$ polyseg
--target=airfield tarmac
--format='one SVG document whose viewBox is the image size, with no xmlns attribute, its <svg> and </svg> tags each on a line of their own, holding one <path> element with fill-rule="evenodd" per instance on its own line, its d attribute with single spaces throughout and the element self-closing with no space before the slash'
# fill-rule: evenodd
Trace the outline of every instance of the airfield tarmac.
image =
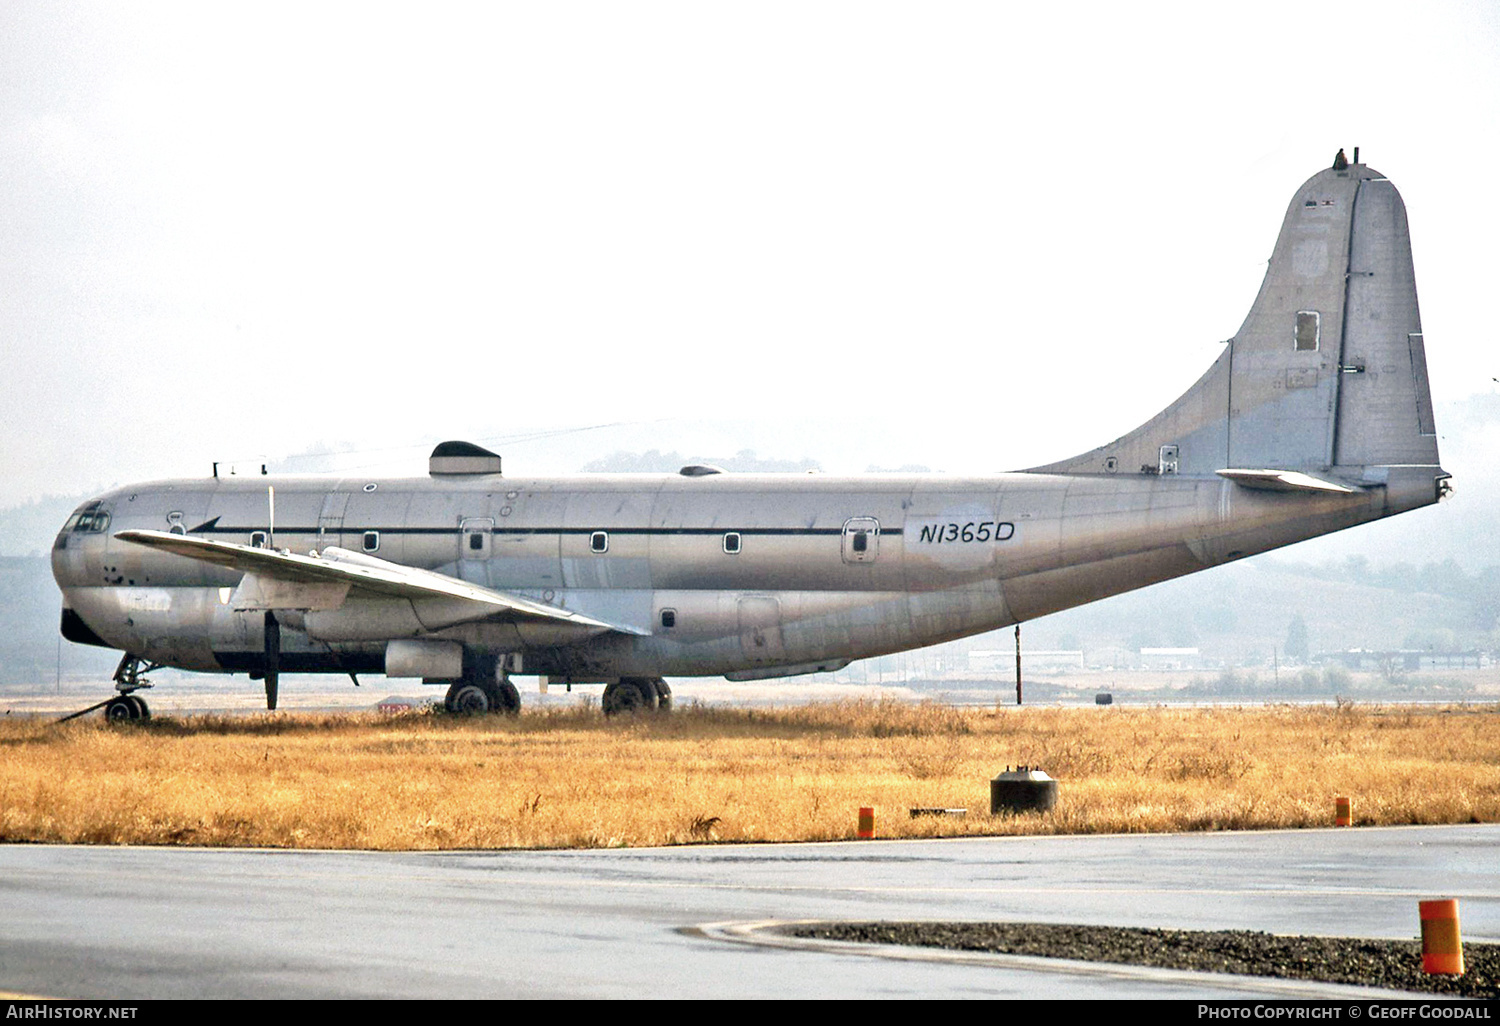
<svg viewBox="0 0 1500 1026">
<path fill-rule="evenodd" d="M 126 999 L 399 997 L 418 998 L 1149 998 L 1220 999 L 1377 996 L 1360 988 L 911 949 L 794 943 L 763 931 L 764 923 L 792 920 L 1004 920 L 1398 938 L 1418 935 L 1418 899 L 1457 897 L 1465 940 L 1500 942 L 1500 825 L 1485 825 L 1169 835 L 1076 836 L 569 851 L 400 853 L 46 846 L 0 846 L 0 990 L 37 995 Z"/>
</svg>

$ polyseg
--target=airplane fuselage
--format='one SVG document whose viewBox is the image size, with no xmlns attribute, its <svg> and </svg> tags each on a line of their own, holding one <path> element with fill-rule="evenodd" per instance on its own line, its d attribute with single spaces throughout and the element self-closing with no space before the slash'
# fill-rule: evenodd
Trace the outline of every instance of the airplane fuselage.
<svg viewBox="0 0 1500 1026">
<path fill-rule="evenodd" d="M 118 531 L 144 528 L 305 553 L 337 545 L 638 629 L 581 643 L 550 634 L 547 625 L 464 623 L 445 628 L 399 604 L 378 610 L 349 603 L 336 612 L 280 613 L 289 626 L 281 668 L 291 671 L 382 671 L 387 639 L 404 636 L 449 639 L 487 653 L 523 653 L 524 671 L 580 682 L 634 675 L 780 676 L 945 641 L 1005 626 L 1433 501 L 1430 473 L 1395 496 L 1390 485 L 1350 495 L 1259 492 L 1224 479 L 1141 474 L 1078 476 L 1014 473 L 990 477 L 766 475 L 617 475 L 523 480 L 500 475 L 402 479 L 233 477 L 140 484 L 103 495 L 81 531 L 76 517 L 59 536 L 52 562 L 68 608 L 99 640 L 147 659 L 188 669 L 254 672 L 262 663 L 261 617 L 230 605 L 242 573 L 117 540 Z"/>
</svg>

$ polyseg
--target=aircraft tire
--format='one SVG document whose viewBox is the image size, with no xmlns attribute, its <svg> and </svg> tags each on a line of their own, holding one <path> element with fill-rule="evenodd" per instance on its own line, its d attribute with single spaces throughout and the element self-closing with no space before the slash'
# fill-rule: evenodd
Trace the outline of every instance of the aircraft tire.
<svg viewBox="0 0 1500 1026">
<path fill-rule="evenodd" d="M 445 706 L 453 713 L 459 715 L 476 715 L 490 712 L 493 708 L 490 691 L 482 685 L 471 681 L 460 681 L 451 685 L 445 699 Z"/>
<path fill-rule="evenodd" d="M 492 710 L 496 712 L 511 716 L 518 715 L 521 710 L 521 700 L 519 692 L 515 685 L 508 680 L 496 682 L 491 690 Z"/>
<path fill-rule="evenodd" d="M 655 678 L 653 682 L 657 696 L 657 710 L 668 713 L 672 707 L 672 692 L 664 678 Z"/>
<path fill-rule="evenodd" d="M 622 678 L 606 687 L 601 703 L 605 716 L 612 716 L 623 713 L 638 713 L 654 711 L 658 706 L 658 696 L 654 681 L 647 678 Z"/>
<path fill-rule="evenodd" d="M 136 703 L 138 701 L 127 695 L 121 695 L 108 701 L 104 708 L 105 719 L 111 722 L 125 722 L 138 720 L 142 718 Z"/>
<path fill-rule="evenodd" d="M 151 717 L 150 709 L 145 700 L 135 695 L 124 696 L 136 707 L 137 715 L 135 718 L 142 720 L 149 720 Z"/>
</svg>

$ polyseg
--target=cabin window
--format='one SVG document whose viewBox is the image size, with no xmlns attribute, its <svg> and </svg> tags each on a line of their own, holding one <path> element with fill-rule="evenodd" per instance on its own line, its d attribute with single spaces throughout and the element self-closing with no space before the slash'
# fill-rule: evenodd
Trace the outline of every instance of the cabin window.
<svg viewBox="0 0 1500 1026">
<path fill-rule="evenodd" d="M 607 532 L 601 531 L 596 531 L 591 534 L 590 539 L 590 547 L 592 552 L 601 554 L 608 551 L 608 536 Z"/>
<path fill-rule="evenodd" d="M 676 614 L 674 609 L 663 609 L 660 614 L 660 618 L 661 626 L 665 629 L 671 629 L 675 627 L 676 623 Z"/>
<path fill-rule="evenodd" d="M 871 517 L 854 517 L 845 522 L 842 533 L 842 556 L 845 563 L 868 563 L 876 561 L 878 554 L 880 528 L 878 519 Z"/>
<path fill-rule="evenodd" d="M 1315 351 L 1319 349 L 1320 341 L 1320 314 L 1316 311 L 1298 311 L 1296 315 L 1295 338 L 1295 351 Z"/>
<path fill-rule="evenodd" d="M 262 548 L 266 547 L 267 541 L 267 532 L 256 531 L 251 534 L 250 543 L 251 547 L 258 548 Z"/>
<path fill-rule="evenodd" d="M 461 539 L 459 546 L 459 557 L 464 560 L 481 561 L 488 560 L 491 555 L 491 537 L 495 522 L 493 518 L 484 518 L 468 517 L 462 519 L 459 524 Z"/>
<path fill-rule="evenodd" d="M 378 551 L 380 541 L 379 532 L 375 531 L 368 531 L 363 533 L 363 550 L 368 553 L 372 553 Z"/>
<path fill-rule="evenodd" d="M 737 532 L 726 532 L 723 537 L 722 547 L 725 553 L 736 554 L 741 551 L 741 535 Z"/>
</svg>

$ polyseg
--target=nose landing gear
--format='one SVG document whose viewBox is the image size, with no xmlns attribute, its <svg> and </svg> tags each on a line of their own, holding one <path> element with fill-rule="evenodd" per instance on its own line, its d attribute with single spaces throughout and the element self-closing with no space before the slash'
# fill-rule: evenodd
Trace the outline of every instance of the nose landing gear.
<svg viewBox="0 0 1500 1026">
<path fill-rule="evenodd" d="M 104 715 L 106 719 L 115 722 L 150 719 L 150 713 L 149 708 L 144 700 L 132 694 L 118 696 L 105 703 Z"/>
<path fill-rule="evenodd" d="M 84 715 L 102 707 L 106 719 L 113 722 L 140 721 L 150 719 L 150 710 L 144 700 L 133 693 L 153 686 L 144 675 L 158 668 L 164 664 L 146 661 L 127 653 L 122 658 L 113 676 L 118 695 L 80 711 L 61 718 L 58 722 L 64 722 Z"/>
</svg>

